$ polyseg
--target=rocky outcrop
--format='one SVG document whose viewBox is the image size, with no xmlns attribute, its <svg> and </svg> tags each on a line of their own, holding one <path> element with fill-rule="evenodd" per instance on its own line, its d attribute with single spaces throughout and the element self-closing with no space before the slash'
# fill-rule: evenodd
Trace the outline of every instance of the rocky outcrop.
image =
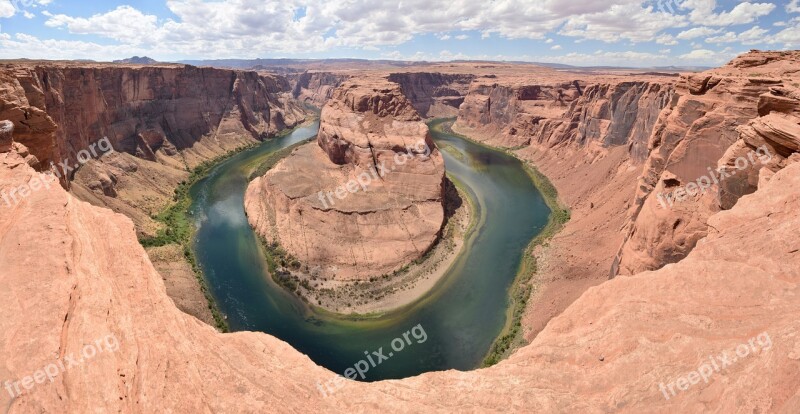
<svg viewBox="0 0 800 414">
<path fill-rule="evenodd" d="M 3 120 L 5 121 L 0 121 L 0 152 L 7 152 L 11 150 L 13 144 L 12 137 L 13 130 L 14 126 L 11 121 Z"/>
<path fill-rule="evenodd" d="M 319 108 L 323 107 L 332 96 L 337 87 L 350 76 L 346 74 L 327 72 L 314 72 L 306 71 L 300 74 L 292 76 L 288 79 L 293 83 L 292 92 L 293 98 L 299 101 Z"/>
<path fill-rule="evenodd" d="M 428 134 L 428 129 L 398 85 L 380 76 L 347 81 L 339 87 L 322 110 L 317 144 L 304 146 L 279 163 L 266 174 L 250 183 L 246 196 L 246 209 L 251 223 L 267 241 L 279 244 L 308 268 L 313 275 L 340 280 L 357 280 L 390 273 L 424 255 L 438 238 L 444 220 L 443 197 L 444 163 Z"/>
<path fill-rule="evenodd" d="M 404 94 L 421 116 L 425 118 L 439 118 L 456 117 L 460 106 L 464 101 L 471 83 L 477 76 L 470 74 L 457 74 L 422 72 L 410 72 L 406 73 L 391 73 L 387 79 L 400 85 Z"/>
<path fill-rule="evenodd" d="M 800 61 L 800 52 L 761 52 L 755 51 L 736 59 L 725 67 L 702 73 L 684 76 L 677 86 L 675 100 L 662 114 L 648 144 L 649 152 L 630 213 L 631 219 L 626 240 L 620 252 L 619 273 L 630 274 L 659 268 L 666 264 L 676 262 L 686 256 L 709 231 L 708 218 L 719 211 L 729 209 L 743 196 L 757 190 L 760 175 L 771 174 L 786 166 L 786 158 L 796 151 L 799 118 L 796 113 L 798 102 L 796 66 Z"/>
<path fill-rule="evenodd" d="M 755 193 L 742 198 L 733 208 L 711 217 L 712 230 L 684 260 L 654 272 L 614 279 L 588 291 L 528 345 L 495 367 L 469 372 L 437 372 L 401 380 L 367 383 L 343 382 L 341 388 L 325 397 L 317 386 L 335 377 L 283 342 L 265 334 L 250 332 L 222 334 L 177 310 L 135 236 L 132 223 L 121 215 L 79 201 L 56 185 L 34 192 L 14 209 L 0 208 L 0 289 L 6 298 L 0 302 L 0 352 L 2 356 L 0 406 L 10 412 L 242 412 L 270 410 L 278 412 L 472 411 L 537 412 L 797 412 L 800 386 L 800 324 L 798 238 L 800 223 L 800 163 L 779 171 Z M 0 154 L 0 192 L 29 182 L 36 173 L 15 153 Z M 50 380 L 38 371 L 56 372 Z"/>
</svg>

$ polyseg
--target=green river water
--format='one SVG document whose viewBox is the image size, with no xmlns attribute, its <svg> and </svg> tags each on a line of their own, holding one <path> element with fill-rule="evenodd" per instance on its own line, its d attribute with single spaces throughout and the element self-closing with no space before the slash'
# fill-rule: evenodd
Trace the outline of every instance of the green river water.
<svg viewBox="0 0 800 414">
<path fill-rule="evenodd" d="M 340 319 L 320 314 L 272 281 L 260 242 L 248 224 L 243 207 L 243 198 L 250 173 L 272 153 L 315 136 L 320 124 L 314 123 L 229 158 L 211 170 L 210 174 L 191 188 L 191 209 L 196 225 L 193 247 L 208 284 L 232 331 L 262 331 L 284 340 L 319 364 L 339 374 L 378 351 L 388 358 L 369 367 L 362 380 L 371 381 L 412 376 L 425 372 L 450 369 L 467 370 L 477 368 L 504 326 L 509 302 L 509 289 L 514 280 L 526 247 L 547 223 L 550 211 L 519 160 L 506 154 L 446 133 L 431 131 L 434 141 L 442 150 L 448 172 L 466 187 L 478 211 L 479 219 L 462 252 L 443 280 L 427 295 L 412 305 L 378 318 L 361 321 Z M 433 127 L 443 121 L 430 122 Z"/>
</svg>

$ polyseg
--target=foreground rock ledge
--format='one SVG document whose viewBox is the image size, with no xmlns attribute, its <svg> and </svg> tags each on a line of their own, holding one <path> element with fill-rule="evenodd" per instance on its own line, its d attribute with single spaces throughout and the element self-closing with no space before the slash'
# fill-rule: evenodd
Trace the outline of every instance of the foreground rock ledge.
<svg viewBox="0 0 800 414">
<path fill-rule="evenodd" d="M 133 223 L 124 216 L 76 200 L 57 185 L 33 191 L 16 206 L 0 208 L 0 289 L 2 293 L 0 327 L 0 381 L 17 381 L 66 356 L 79 356 L 86 345 L 113 334 L 119 341 L 118 351 L 101 353 L 12 399 L 6 389 L 0 392 L 0 406 L 12 412 L 264 412 L 374 412 L 390 410 L 432 412 L 474 411 L 561 412 L 798 412 L 800 383 L 800 256 L 800 163 L 795 163 L 777 173 L 755 193 L 742 198 L 733 209 L 711 216 L 712 231 L 684 260 L 654 272 L 616 279 L 591 289 L 543 330 L 533 342 L 493 368 L 469 372 L 430 373 L 406 380 L 348 384 L 327 398 L 317 390 L 317 382 L 330 380 L 334 374 L 319 367 L 285 343 L 265 334 L 246 332 L 225 335 L 179 311 L 165 293 L 164 284 L 136 239 Z M 762 332 L 769 335 L 772 346 L 736 361 L 724 370 L 667 400 L 658 387 L 698 369 L 709 357 L 734 349 Z M 17 153 L 0 154 L 0 192 L 28 183 L 37 175 Z"/>
<path fill-rule="evenodd" d="M 438 239 L 444 219 L 443 188 L 445 169 L 442 157 L 430 138 L 427 127 L 397 84 L 380 77 L 345 81 L 322 110 L 317 144 L 302 147 L 280 162 L 264 176 L 253 181 L 248 188 L 245 200 L 247 214 L 252 225 L 268 242 L 277 242 L 289 253 L 303 263 L 312 275 L 339 280 L 361 280 L 390 273 L 423 256 Z"/>
</svg>

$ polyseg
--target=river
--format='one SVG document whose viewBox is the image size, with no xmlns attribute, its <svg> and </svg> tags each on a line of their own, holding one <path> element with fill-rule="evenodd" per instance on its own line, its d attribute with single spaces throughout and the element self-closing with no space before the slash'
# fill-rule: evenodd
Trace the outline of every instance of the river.
<svg viewBox="0 0 800 414">
<path fill-rule="evenodd" d="M 504 326 L 509 300 L 509 289 L 515 277 L 525 248 L 547 223 L 550 211 L 519 160 L 502 152 L 485 147 L 453 135 L 432 130 L 433 139 L 442 149 L 447 171 L 467 187 L 479 212 L 478 224 L 465 243 L 463 251 L 441 282 L 427 295 L 416 303 L 377 319 L 362 321 L 343 320 L 319 314 L 271 280 L 260 242 L 248 224 L 243 207 L 243 198 L 251 171 L 273 152 L 313 137 L 320 125 L 314 123 L 233 156 L 212 169 L 209 175 L 191 188 L 191 211 L 197 222 L 193 245 L 198 261 L 220 310 L 227 316 L 231 331 L 261 331 L 282 339 L 319 364 L 339 374 L 360 363 L 365 381 L 408 377 L 425 372 L 450 369 L 467 370 L 477 367 Z M 372 357 L 367 373 L 363 368 L 368 360 L 366 353 Z M 438 120 L 428 124 L 432 126 L 444 121 Z"/>
</svg>

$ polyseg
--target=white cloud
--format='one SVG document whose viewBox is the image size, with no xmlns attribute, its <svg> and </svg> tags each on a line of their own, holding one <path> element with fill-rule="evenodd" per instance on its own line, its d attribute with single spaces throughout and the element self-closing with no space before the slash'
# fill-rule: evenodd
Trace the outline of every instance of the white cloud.
<svg viewBox="0 0 800 414">
<path fill-rule="evenodd" d="M 690 10 L 689 17 L 692 22 L 696 24 L 702 24 L 712 26 L 727 26 L 751 23 L 761 17 L 770 14 L 777 6 L 771 3 L 757 3 L 743 2 L 738 4 L 731 10 L 727 12 L 715 13 L 717 7 L 716 0 L 685 0 L 681 3 L 680 8 Z"/>
<path fill-rule="evenodd" d="M 494 1 L 486 4 L 469 0 L 408 0 L 392 6 L 370 0 L 356 0 L 345 2 L 281 0 L 167 0 L 167 6 L 176 17 L 158 23 L 155 16 L 145 14 L 130 6 L 121 6 L 112 11 L 87 17 L 75 17 L 62 14 L 49 16 L 48 26 L 64 28 L 73 34 L 91 34 L 131 43 L 148 41 L 154 44 L 164 42 L 194 51 L 214 46 L 218 42 L 244 50 L 253 45 L 278 51 L 319 50 L 335 47 L 362 47 L 382 45 L 399 45 L 422 33 L 446 33 L 456 30 L 480 32 L 483 39 L 495 35 L 506 38 L 544 39 L 546 35 L 565 25 L 564 34 L 582 39 L 650 41 L 663 29 L 684 25 L 685 17 L 653 11 L 652 7 L 643 7 L 644 0 L 599 0 L 579 5 L 570 0 L 546 0 L 531 2 Z M 296 18 L 296 12 L 301 6 L 306 15 Z M 462 39 L 469 35 L 463 34 L 453 38 Z"/>
<path fill-rule="evenodd" d="M 654 11 L 652 7 L 644 8 L 640 5 L 636 6 L 629 4 L 615 4 L 604 10 L 599 12 L 574 16 L 568 19 L 559 33 L 563 35 L 609 42 L 616 42 L 622 40 L 628 40 L 634 42 L 644 42 L 654 40 L 659 33 L 666 29 L 685 26 L 687 24 L 683 16 Z"/>
<path fill-rule="evenodd" d="M 742 53 L 742 51 L 738 52 L 733 51 L 731 48 L 727 48 L 721 51 L 714 51 L 706 49 L 696 49 L 686 54 L 677 57 L 686 64 L 701 64 L 706 65 L 710 64 L 715 65 L 719 65 L 731 60 L 734 57 Z"/>
<path fill-rule="evenodd" d="M 791 2 L 786 5 L 785 10 L 789 13 L 800 13 L 800 0 L 792 0 Z"/>
<path fill-rule="evenodd" d="M 768 39 L 767 42 L 771 44 L 783 44 L 786 48 L 800 47 L 800 19 L 792 19 L 792 25 L 782 30 Z"/>
<path fill-rule="evenodd" d="M 15 15 L 15 8 L 10 1 L 11 0 L 0 0 L 0 18 L 9 18 Z"/>
<path fill-rule="evenodd" d="M 748 30 L 740 33 L 738 35 L 734 32 L 728 32 L 720 36 L 707 38 L 705 41 L 708 43 L 728 43 L 739 42 L 745 45 L 751 45 L 765 42 L 768 31 L 757 26 L 755 26 Z"/>
<path fill-rule="evenodd" d="M 678 43 L 673 36 L 668 34 L 665 34 L 660 36 L 655 39 L 656 43 L 666 45 L 668 46 L 677 45 Z"/>
<path fill-rule="evenodd" d="M 554 46 L 553 34 L 569 36 L 577 43 L 594 39 L 623 46 L 652 41 L 665 46 L 677 45 L 678 40 L 691 40 L 710 36 L 723 37 L 722 30 L 708 27 L 740 24 L 770 13 L 776 6 L 769 3 L 741 2 L 724 10 L 713 0 L 669 0 L 681 5 L 672 12 L 653 6 L 653 0 L 595 0 L 591 2 L 576 2 L 572 0 L 548 0 L 526 1 L 498 0 L 487 2 L 468 0 L 409 0 L 389 5 L 371 0 L 350 0 L 346 2 L 333 2 L 325 0 L 166 0 L 166 6 L 173 15 L 162 19 L 127 5 L 87 17 L 41 11 L 48 26 L 73 35 L 66 40 L 49 40 L 32 37 L 4 39 L 0 52 L 3 57 L 33 57 L 58 56 L 68 59 L 70 50 L 76 58 L 120 58 L 135 54 L 167 60 L 186 58 L 249 58 L 282 55 L 311 54 L 343 48 L 353 48 L 367 51 L 392 49 L 422 34 L 429 34 L 441 40 L 486 38 L 535 39 Z M 622 55 L 600 54 L 607 64 L 632 59 L 624 64 L 639 63 L 634 51 Z M 787 44 L 797 37 L 795 24 L 772 37 L 772 41 Z M 458 53 L 444 51 L 435 55 L 414 54 L 415 59 L 441 59 Z M 113 40 L 116 44 L 82 41 L 81 35 L 91 35 Z M 743 32 L 734 36 L 741 41 L 755 41 Z M 686 29 L 676 35 L 665 32 L 677 28 Z M 47 4 L 52 0 L 38 0 L 35 5 Z M 0 0 L 0 14 L 3 6 L 10 0 Z M 671 60 L 659 54 L 652 54 L 658 59 Z M 45 51 L 48 46 L 62 49 Z M 40 51 L 38 55 L 23 48 Z"/>
<path fill-rule="evenodd" d="M 562 50 L 562 46 L 560 45 L 555 45 L 550 48 L 552 50 Z"/>
<path fill-rule="evenodd" d="M 129 6 L 121 6 L 105 14 L 97 14 L 87 18 L 76 18 L 61 14 L 52 16 L 45 22 L 45 26 L 57 28 L 66 27 L 70 33 L 79 34 L 94 34 L 120 41 L 136 44 L 147 38 L 157 31 L 157 16 L 147 15 Z"/>
<path fill-rule="evenodd" d="M 688 40 L 711 35 L 719 33 L 722 29 L 714 29 L 706 27 L 700 26 L 702 27 L 696 27 L 679 33 L 676 37 L 682 40 Z"/>
<path fill-rule="evenodd" d="M 36 16 L 35 13 L 34 13 L 27 11 L 23 11 L 23 13 L 24 17 L 28 19 L 32 19 Z"/>
</svg>

